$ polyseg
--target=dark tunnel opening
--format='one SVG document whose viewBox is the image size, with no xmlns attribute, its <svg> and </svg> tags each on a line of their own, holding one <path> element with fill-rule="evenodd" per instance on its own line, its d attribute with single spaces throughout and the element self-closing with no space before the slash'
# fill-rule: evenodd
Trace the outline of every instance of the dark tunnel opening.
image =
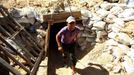
<svg viewBox="0 0 134 75">
<path fill-rule="evenodd" d="M 48 54 L 48 68 L 47 72 L 48 70 L 48 75 L 55 75 L 56 73 L 56 69 L 62 67 L 63 63 L 63 59 L 62 55 L 60 51 L 58 51 L 58 48 L 56 40 L 56 35 L 65 25 L 66 27 L 66 22 L 61 22 L 63 23 L 56 23 L 51 26 L 50 35 L 49 45 Z M 79 23 L 78 21 L 77 23 Z"/>
<path fill-rule="evenodd" d="M 47 69 L 48 73 L 47 71 L 48 75 L 55 75 L 56 74 L 56 70 L 58 62 L 62 60 L 61 59 L 60 52 L 58 50 L 56 40 L 56 35 L 60 30 L 62 28 L 67 24 L 64 22 L 62 23 L 56 23 L 51 26 L 50 33 L 49 47 L 48 52 L 48 71 Z"/>
<path fill-rule="evenodd" d="M 50 47 L 49 48 L 53 50 L 56 50 L 57 49 L 56 36 L 56 35 L 61 29 L 62 28 L 67 25 L 65 24 L 67 23 L 64 22 L 60 23 L 56 23 L 51 26 L 50 37 L 50 42 L 49 40 L 50 44 L 49 43 Z"/>
</svg>

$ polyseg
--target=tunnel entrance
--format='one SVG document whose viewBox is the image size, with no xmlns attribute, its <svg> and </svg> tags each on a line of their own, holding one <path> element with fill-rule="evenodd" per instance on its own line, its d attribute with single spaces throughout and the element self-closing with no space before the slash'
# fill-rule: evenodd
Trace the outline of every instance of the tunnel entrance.
<svg viewBox="0 0 134 75">
<path fill-rule="evenodd" d="M 63 64 L 63 59 L 62 55 L 60 51 L 58 51 L 58 48 L 56 40 L 56 35 L 65 25 L 66 27 L 66 22 L 61 22 L 63 23 L 56 23 L 51 26 L 50 37 L 49 45 L 48 56 L 48 73 L 47 71 L 48 75 L 56 75 L 56 69 L 63 67 L 64 63 Z M 81 24 L 81 21 L 77 21 L 77 25 Z"/>
<path fill-rule="evenodd" d="M 57 49 L 56 36 L 56 35 L 60 30 L 62 28 L 67 25 L 65 24 L 67 23 L 63 22 L 61 23 L 56 23 L 51 26 L 50 37 L 50 42 L 49 40 L 50 44 L 50 49 L 55 49 L 53 50 Z"/>
<path fill-rule="evenodd" d="M 61 66 L 62 62 L 61 64 L 62 58 L 60 52 L 58 51 L 58 47 L 56 41 L 56 35 L 61 29 L 62 28 L 67 25 L 65 24 L 67 23 L 63 22 L 61 23 L 56 23 L 51 26 L 50 33 L 49 49 L 48 52 L 48 73 L 47 71 L 48 74 L 46 75 L 56 75 L 56 68 L 60 68 L 58 67 Z"/>
</svg>

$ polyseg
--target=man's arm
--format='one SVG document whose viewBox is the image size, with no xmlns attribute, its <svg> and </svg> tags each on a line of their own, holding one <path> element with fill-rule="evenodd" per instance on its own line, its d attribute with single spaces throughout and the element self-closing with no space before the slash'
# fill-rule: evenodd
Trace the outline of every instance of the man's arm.
<svg viewBox="0 0 134 75">
<path fill-rule="evenodd" d="M 59 34 L 56 35 L 56 40 L 58 47 L 61 47 L 61 38 Z"/>
<path fill-rule="evenodd" d="M 58 46 L 58 50 L 62 52 L 63 52 L 63 49 L 61 43 L 61 38 L 59 34 L 59 32 L 56 36 L 56 41 Z"/>
</svg>

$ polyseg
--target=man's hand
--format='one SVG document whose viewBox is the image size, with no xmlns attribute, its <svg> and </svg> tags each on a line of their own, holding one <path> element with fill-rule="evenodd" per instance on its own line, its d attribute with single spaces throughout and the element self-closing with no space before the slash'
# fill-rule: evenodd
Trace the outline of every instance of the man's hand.
<svg viewBox="0 0 134 75">
<path fill-rule="evenodd" d="M 65 56 L 63 48 L 60 46 L 59 45 L 58 49 L 62 54 L 63 58 Z"/>
<path fill-rule="evenodd" d="M 59 52 L 60 50 L 63 54 L 63 49 L 60 45 L 58 48 Z"/>
</svg>

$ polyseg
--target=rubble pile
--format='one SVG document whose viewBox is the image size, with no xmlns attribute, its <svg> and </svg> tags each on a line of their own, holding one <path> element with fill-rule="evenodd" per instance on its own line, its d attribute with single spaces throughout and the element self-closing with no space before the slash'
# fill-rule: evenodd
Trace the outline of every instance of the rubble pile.
<svg viewBox="0 0 134 75">
<path fill-rule="evenodd" d="M 102 64 L 109 70 L 113 71 L 114 73 L 118 73 L 122 71 L 120 70 L 127 72 L 128 75 L 133 75 L 134 73 L 134 59 L 133 55 L 134 51 L 134 31 L 134 21 L 133 15 L 134 17 L 134 11 L 133 7 L 125 4 L 120 4 L 112 3 L 102 2 L 104 3 L 99 3 L 95 5 L 92 9 L 87 7 L 86 9 L 81 10 L 84 20 L 90 18 L 90 22 L 86 25 L 86 29 L 88 28 L 92 30 L 85 30 L 88 31 L 95 31 L 96 33 L 96 38 L 95 42 L 98 43 L 106 42 L 105 43 L 105 47 L 102 54 L 98 59 L 100 63 L 101 64 Z M 90 35 L 91 37 L 91 33 L 87 33 L 86 38 Z M 103 60 L 104 58 L 108 58 L 109 60 L 108 62 L 107 59 Z M 84 35 L 85 33 L 81 34 Z M 112 54 L 112 59 L 111 57 Z"/>
</svg>

